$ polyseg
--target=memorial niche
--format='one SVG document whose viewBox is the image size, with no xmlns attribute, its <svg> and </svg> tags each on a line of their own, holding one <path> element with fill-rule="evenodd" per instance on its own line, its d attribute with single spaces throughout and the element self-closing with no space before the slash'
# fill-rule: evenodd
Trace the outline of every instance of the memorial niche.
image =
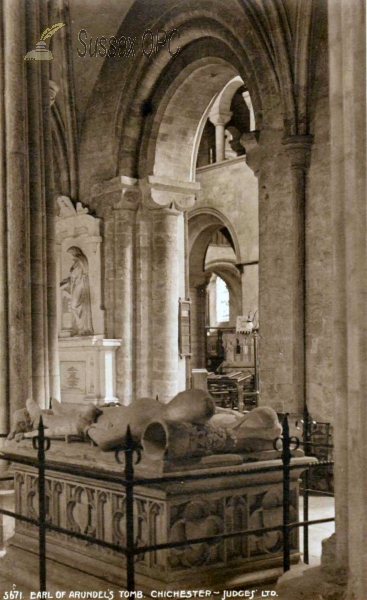
<svg viewBox="0 0 367 600">
<path fill-rule="evenodd" d="M 80 248 L 73 246 L 66 251 L 73 256 L 74 261 L 70 269 L 70 276 L 63 280 L 59 285 L 68 298 L 67 306 L 72 316 L 71 336 L 80 336 L 93 335 L 94 331 L 93 332 L 91 305 L 89 277 L 89 267 L 87 258 Z M 63 301 L 63 309 L 65 304 Z"/>
<path fill-rule="evenodd" d="M 120 339 L 106 339 L 105 314 L 103 299 L 103 285 L 101 251 L 103 240 L 101 233 L 101 220 L 89 214 L 89 209 L 65 196 L 60 196 L 58 200 L 59 212 L 56 223 L 57 273 L 59 285 L 57 307 L 59 338 L 58 346 L 60 363 L 60 399 L 65 403 L 83 406 L 87 403 L 101 404 L 116 401 L 116 381 L 115 354 L 120 345 Z"/>
</svg>

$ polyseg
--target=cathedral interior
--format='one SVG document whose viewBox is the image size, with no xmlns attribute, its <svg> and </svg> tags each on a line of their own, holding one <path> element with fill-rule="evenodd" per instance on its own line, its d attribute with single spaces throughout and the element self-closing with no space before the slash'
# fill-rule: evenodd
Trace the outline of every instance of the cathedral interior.
<svg viewBox="0 0 367 600">
<path fill-rule="evenodd" d="M 132 406 L 142 398 L 167 404 L 182 391 L 205 386 L 217 404 L 240 412 L 268 406 L 279 415 L 301 420 L 306 408 L 314 420 L 327 425 L 333 446 L 336 530 L 328 584 L 340 594 L 311 596 L 317 598 L 367 599 L 367 366 L 366 75 L 366 18 L 363 0 L 18 0 L 4 0 L 0 5 L 0 195 L 0 424 L 3 443 L 12 428 L 12 416 L 31 400 L 42 411 L 57 405 Z"/>
</svg>

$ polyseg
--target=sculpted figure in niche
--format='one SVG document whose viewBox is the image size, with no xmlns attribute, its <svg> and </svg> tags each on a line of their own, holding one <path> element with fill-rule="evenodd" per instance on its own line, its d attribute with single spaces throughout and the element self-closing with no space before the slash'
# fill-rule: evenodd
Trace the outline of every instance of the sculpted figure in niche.
<svg viewBox="0 0 367 600">
<path fill-rule="evenodd" d="M 70 294 L 70 310 L 73 322 L 72 327 L 72 336 L 82 336 L 93 335 L 93 331 L 91 305 L 89 280 L 88 269 L 88 260 L 80 248 L 73 246 L 66 251 L 73 256 L 74 261 L 70 269 L 70 276 L 62 281 L 60 285 L 61 289 Z"/>
</svg>

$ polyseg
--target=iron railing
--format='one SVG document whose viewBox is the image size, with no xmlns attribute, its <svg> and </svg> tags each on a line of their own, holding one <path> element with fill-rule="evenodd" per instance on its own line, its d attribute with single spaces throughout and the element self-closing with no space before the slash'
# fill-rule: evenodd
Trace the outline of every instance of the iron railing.
<svg viewBox="0 0 367 600">
<path fill-rule="evenodd" d="M 292 453 L 301 443 L 298 438 L 289 435 L 288 413 L 284 419 L 282 436 L 274 440 L 274 447 L 281 455 L 282 464 L 271 465 L 266 467 L 247 466 L 246 475 L 281 471 L 283 476 L 283 523 L 275 526 L 225 533 L 180 541 L 141 546 L 137 547 L 134 540 L 134 487 L 138 486 L 189 481 L 200 481 L 218 478 L 231 478 L 244 475 L 243 471 L 223 471 L 212 473 L 199 473 L 143 478 L 134 476 L 134 455 L 137 454 L 137 464 L 140 460 L 141 446 L 134 439 L 128 426 L 124 445 L 115 452 L 116 462 L 121 463 L 119 454 L 124 453 L 124 476 L 100 473 L 75 466 L 57 464 L 46 460 L 46 453 L 50 446 L 50 441 L 45 435 L 42 417 L 40 420 L 37 437 L 33 438 L 33 445 L 37 452 L 37 459 L 32 458 L 5 451 L 0 451 L 0 459 L 35 467 L 38 471 L 38 485 L 39 507 L 38 519 L 0 508 L 1 514 L 35 525 L 39 531 L 39 592 L 47 592 L 46 553 L 46 530 L 58 532 L 126 555 L 126 590 L 132 593 L 135 589 L 135 557 L 144 553 L 193 545 L 205 542 L 218 542 L 228 539 L 246 536 L 258 536 L 264 533 L 275 531 L 283 531 L 283 570 L 289 571 L 291 563 L 291 533 L 294 528 L 303 527 L 308 541 L 308 526 L 335 521 L 335 517 L 309 520 L 307 511 L 304 512 L 304 521 L 290 522 L 290 473 L 292 469 L 310 469 L 332 465 L 333 461 L 321 461 L 317 463 L 291 464 Z M 60 527 L 47 521 L 45 482 L 45 470 L 76 475 L 81 475 L 85 478 L 119 484 L 125 488 L 126 532 L 126 545 L 111 543 L 86 534 Z M 312 491 L 306 486 L 303 490 L 307 497 Z"/>
<path fill-rule="evenodd" d="M 332 469 L 334 464 L 333 460 L 329 460 L 329 456 L 333 449 L 334 445 L 329 443 L 329 436 L 326 437 L 326 442 L 322 443 L 313 441 L 313 437 L 318 430 L 320 424 L 311 417 L 306 403 L 303 412 L 303 419 L 296 422 L 297 429 L 302 429 L 302 442 L 299 443 L 304 448 L 305 455 L 324 458 L 326 454 L 328 460 L 321 460 L 316 467 Z M 320 495 L 330 497 L 334 497 L 334 491 L 328 490 L 320 490 L 312 486 L 312 478 L 309 470 L 304 470 L 302 477 L 303 511 L 303 520 L 306 523 L 303 528 L 303 559 L 305 564 L 309 564 L 309 527 L 307 523 L 309 520 L 309 501 L 310 495 Z M 329 425 L 329 423 L 321 425 Z"/>
</svg>

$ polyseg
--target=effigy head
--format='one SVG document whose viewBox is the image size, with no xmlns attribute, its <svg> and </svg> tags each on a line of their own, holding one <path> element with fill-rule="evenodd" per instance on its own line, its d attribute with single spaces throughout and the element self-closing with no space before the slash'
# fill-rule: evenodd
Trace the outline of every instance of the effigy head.
<svg viewBox="0 0 367 600">
<path fill-rule="evenodd" d="M 26 407 L 21 409 L 17 410 L 13 413 L 11 421 L 11 429 L 7 439 L 9 440 L 16 439 L 17 441 L 23 438 L 24 433 L 28 432 L 32 430 L 32 419 Z"/>
</svg>

